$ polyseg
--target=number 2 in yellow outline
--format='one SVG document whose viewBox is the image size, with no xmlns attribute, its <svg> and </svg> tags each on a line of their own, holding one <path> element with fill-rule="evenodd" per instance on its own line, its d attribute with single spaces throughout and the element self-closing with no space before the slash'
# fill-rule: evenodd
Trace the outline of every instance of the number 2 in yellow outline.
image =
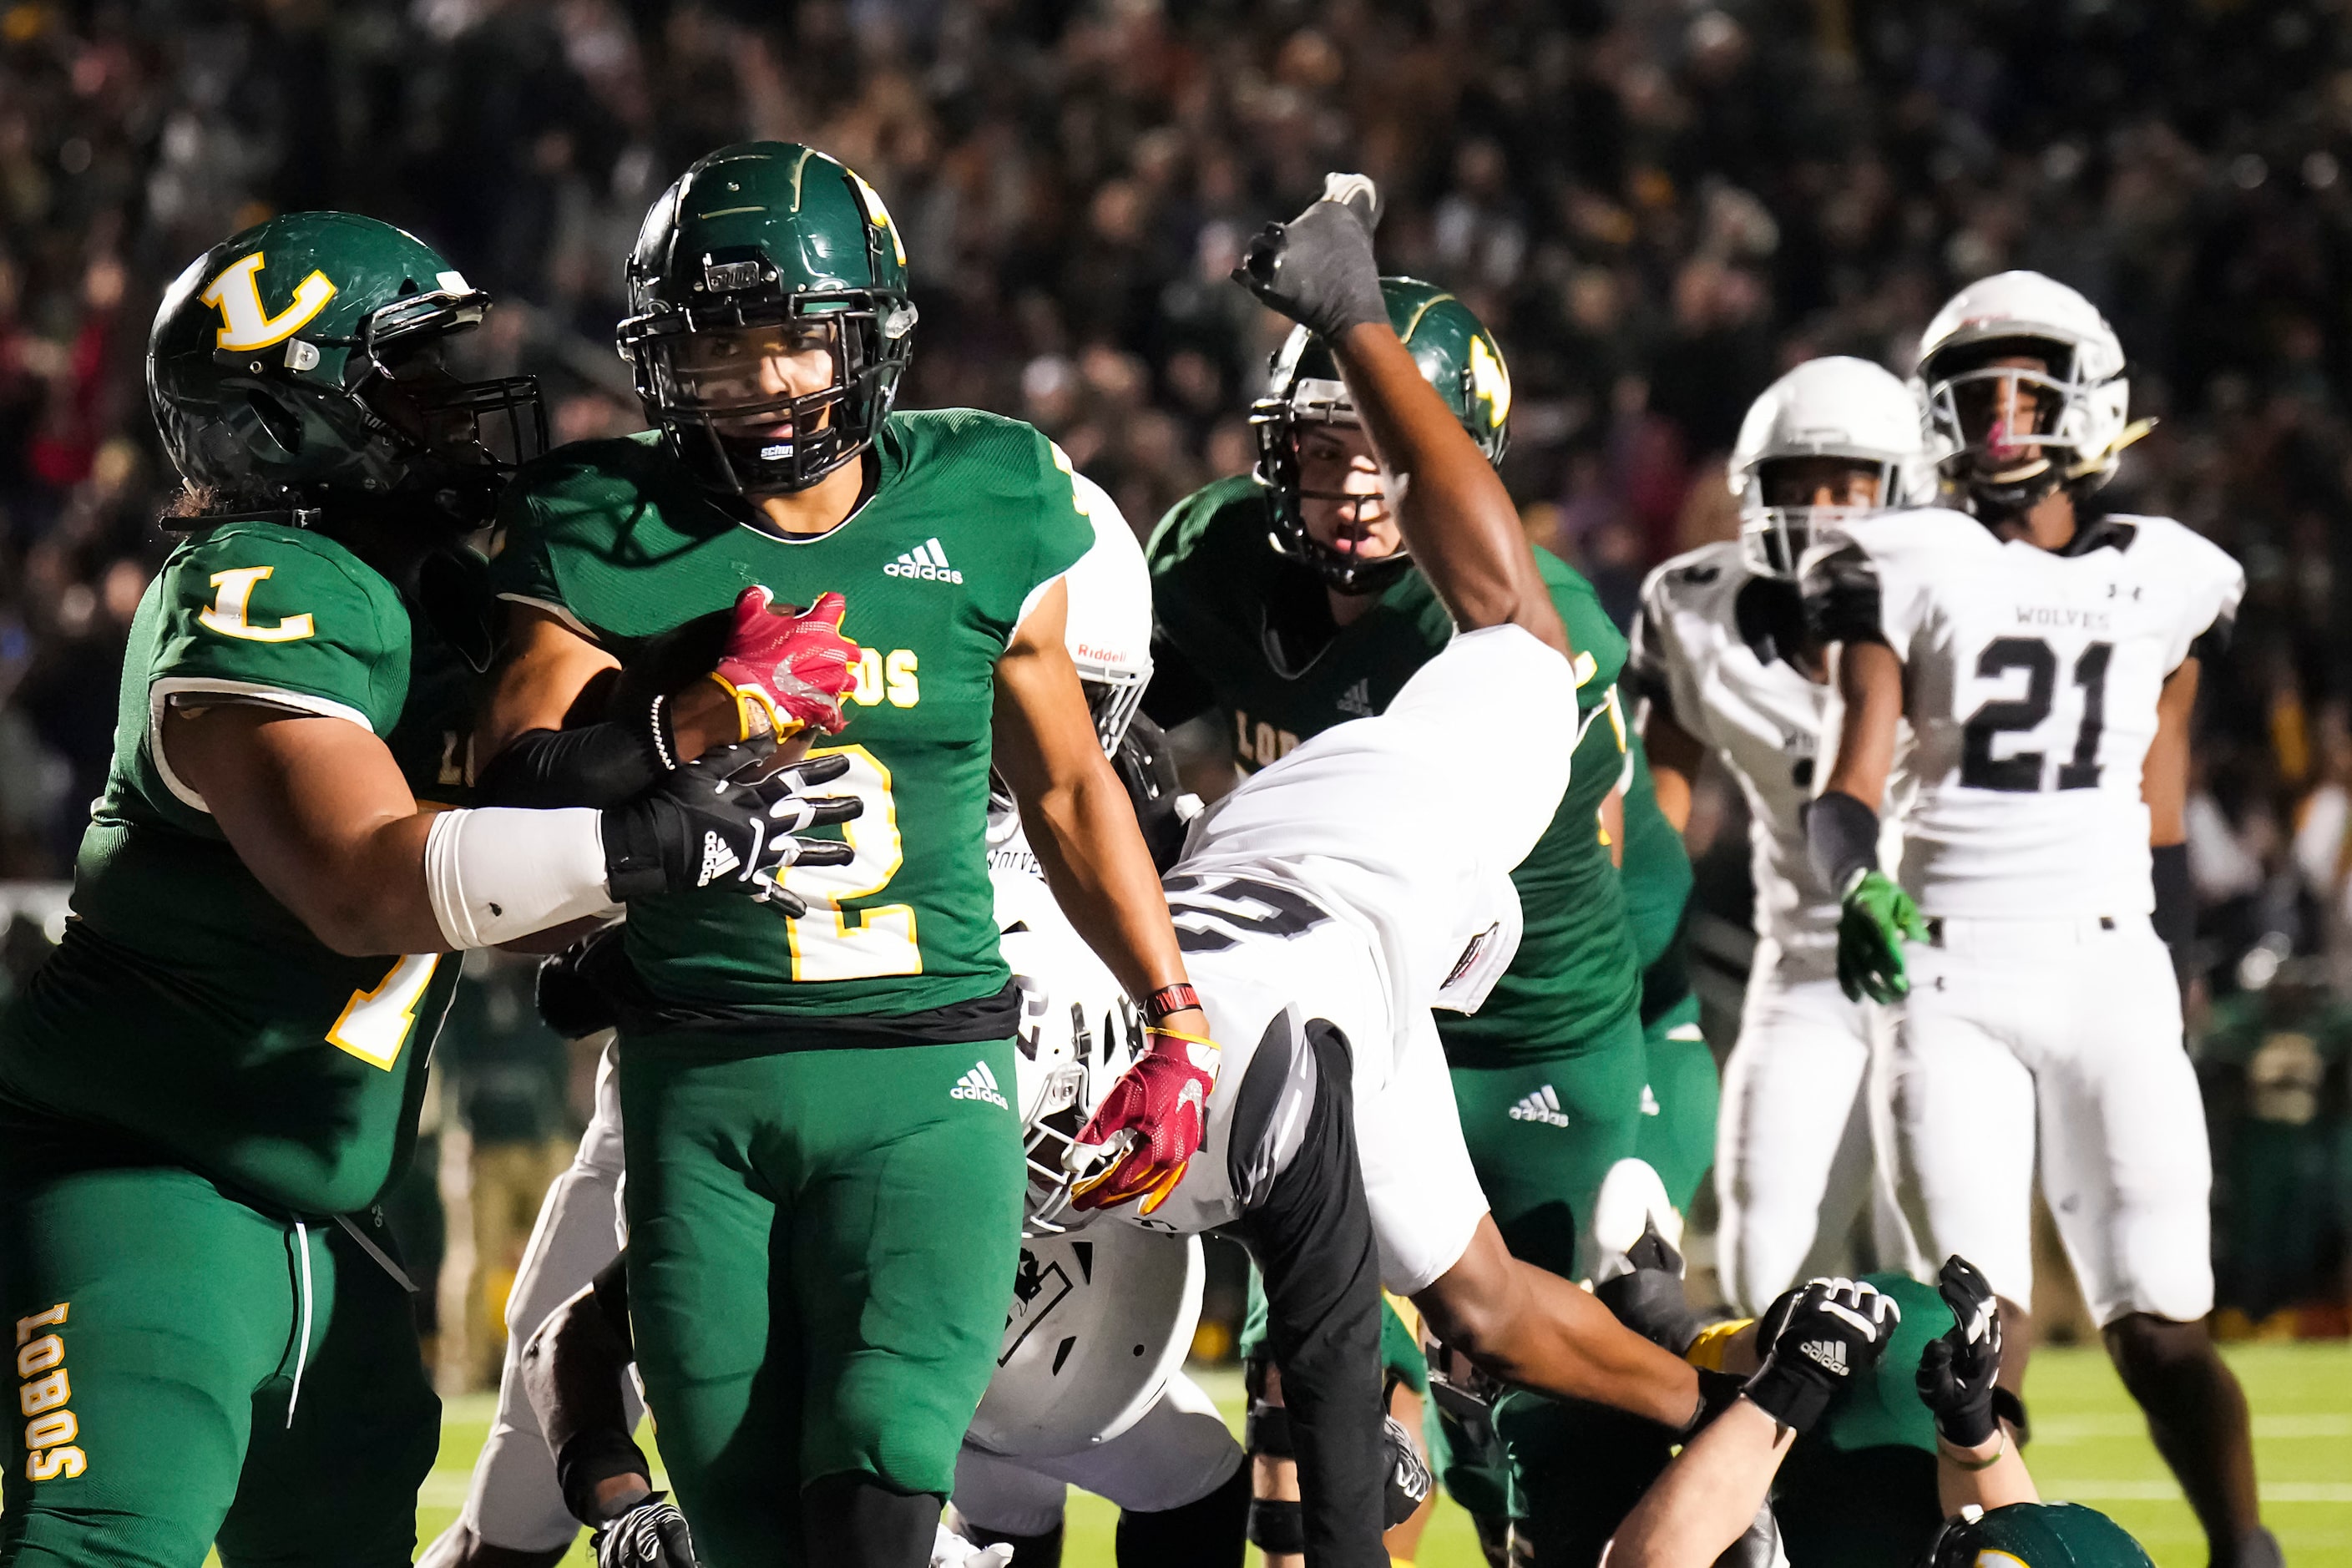
<svg viewBox="0 0 2352 1568">
<path fill-rule="evenodd" d="M 325 1037 L 326 1041 L 383 1070 L 391 1070 L 414 1027 L 415 1008 L 435 973 L 441 953 L 403 955 L 373 989 L 354 992 Z"/>
<path fill-rule="evenodd" d="M 853 980 L 923 973 L 915 909 L 909 904 L 876 905 L 856 913 L 856 926 L 842 903 L 882 893 L 904 862 L 890 772 L 863 745 L 813 749 L 809 755 L 843 754 L 850 758 L 850 768 L 831 789 L 856 795 L 866 803 L 862 815 L 842 826 L 855 858 L 844 866 L 796 868 L 786 872 L 789 887 L 809 903 L 809 914 L 786 920 L 793 982 Z"/>
</svg>

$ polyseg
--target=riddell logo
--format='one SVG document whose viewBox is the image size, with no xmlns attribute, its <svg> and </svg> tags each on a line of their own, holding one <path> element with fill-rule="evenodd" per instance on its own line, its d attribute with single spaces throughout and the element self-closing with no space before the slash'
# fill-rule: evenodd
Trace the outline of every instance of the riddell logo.
<svg viewBox="0 0 2352 1568">
<path fill-rule="evenodd" d="M 933 537 L 914 550 L 900 553 L 896 561 L 886 563 L 883 569 L 887 575 L 918 580 L 946 582 L 960 584 L 964 581 L 961 571 L 950 568 L 938 537 Z"/>
</svg>

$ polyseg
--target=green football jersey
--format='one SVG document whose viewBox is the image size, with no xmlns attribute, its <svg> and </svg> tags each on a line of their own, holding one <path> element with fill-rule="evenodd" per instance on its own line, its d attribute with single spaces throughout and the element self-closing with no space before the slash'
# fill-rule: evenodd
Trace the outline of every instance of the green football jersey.
<svg viewBox="0 0 2352 1568">
<path fill-rule="evenodd" d="M 879 473 L 869 499 L 847 522 L 820 536 L 786 538 L 751 525 L 710 495 L 652 434 L 569 446 L 525 468 L 503 502 L 493 570 L 501 596 L 550 608 L 624 661 L 691 622 L 727 612 L 746 585 L 766 585 L 780 603 L 806 605 L 827 590 L 845 596 L 844 633 L 862 649 L 844 731 L 814 750 L 849 755 L 851 770 L 828 791 L 860 795 L 864 814 L 837 829 L 856 853 L 846 866 L 791 868 L 784 880 L 810 907 L 798 918 L 717 889 L 635 900 L 629 907 L 627 950 L 653 992 L 672 1002 L 787 1017 L 898 1016 L 993 995 L 1011 981 L 999 952 L 984 837 L 995 667 L 1034 597 L 1093 545 L 1066 458 L 1032 426 L 981 412 L 894 413 L 875 445 Z"/>
<path fill-rule="evenodd" d="M 1242 767 L 1254 772 L 1331 725 L 1382 711 L 1414 671 L 1448 644 L 1454 629 L 1447 612 L 1419 572 L 1404 573 L 1361 617 L 1300 656 L 1286 650 L 1276 622 L 1287 610 L 1309 620 L 1325 614 L 1322 583 L 1271 549 L 1263 492 L 1248 477 L 1217 480 L 1171 509 L 1148 544 L 1159 639 L 1174 648 L 1214 695 Z M 1627 647 L 1588 583 L 1551 553 L 1538 550 L 1536 559 L 1577 654 L 1579 712 L 1528 715 L 1528 721 L 1582 726 L 1569 789 L 1552 825 L 1512 877 L 1521 898 L 1524 931 L 1517 956 L 1477 1015 L 1438 1014 L 1448 1058 L 1458 1066 L 1487 1066 L 1576 1048 L 1638 1005 L 1640 977 L 1618 875 L 1599 825 L 1599 806 L 1622 775 L 1627 729 L 1614 687 Z"/>
<path fill-rule="evenodd" d="M 1675 943 L 1695 880 L 1684 842 L 1658 806 L 1654 779 L 1638 734 L 1628 737 L 1629 774 L 1622 804 L 1622 881 L 1637 962 L 1643 973 L 1643 1017 L 1646 1026 L 1690 993 L 1688 969 Z"/>
<path fill-rule="evenodd" d="M 364 1208 L 402 1168 L 413 1140 L 425 1061 L 459 974 L 456 954 L 347 958 L 327 948 L 245 868 L 196 795 L 167 768 L 159 737 L 175 702 L 217 694 L 344 718 L 384 737 L 420 801 L 463 805 L 467 672 L 454 652 L 386 579 L 331 538 L 276 523 L 251 520 L 216 525 L 178 545 L 144 595 L 128 637 L 111 773 L 79 851 L 70 921 L 60 946 L 0 1022 L 0 1100 L 16 1111 L 96 1125 L 184 1163 L 245 1194 L 310 1214 Z"/>
</svg>

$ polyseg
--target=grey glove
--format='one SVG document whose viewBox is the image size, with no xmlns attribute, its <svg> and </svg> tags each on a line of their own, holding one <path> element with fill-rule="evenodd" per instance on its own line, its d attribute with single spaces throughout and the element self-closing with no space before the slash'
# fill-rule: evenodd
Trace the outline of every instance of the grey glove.
<svg viewBox="0 0 2352 1568">
<path fill-rule="evenodd" d="M 1327 174 L 1323 195 L 1288 224 L 1270 223 L 1250 242 L 1243 262 L 1231 276 L 1267 305 L 1330 342 L 1354 325 L 1389 320 L 1371 245 L 1380 208 L 1376 187 L 1366 175 L 1334 173 Z"/>
</svg>

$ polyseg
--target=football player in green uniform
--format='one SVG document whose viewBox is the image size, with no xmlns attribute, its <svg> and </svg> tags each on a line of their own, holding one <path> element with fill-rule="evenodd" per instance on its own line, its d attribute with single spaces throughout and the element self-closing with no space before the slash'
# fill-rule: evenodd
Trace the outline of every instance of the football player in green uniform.
<svg viewBox="0 0 2352 1568">
<path fill-rule="evenodd" d="M 1638 734 L 1629 734 L 1620 831 L 1620 868 L 1630 926 L 1642 972 L 1642 1013 L 1648 1079 L 1636 1153 L 1656 1171 L 1675 1211 L 1685 1212 L 1713 1160 L 1719 1088 L 1717 1068 L 1699 1025 L 1699 1009 L 1685 952 L 1683 925 L 1694 877 L 1682 838 L 1660 808 L 1645 749 Z"/>
<path fill-rule="evenodd" d="M 1276 356 L 1269 395 L 1252 410 L 1261 458 L 1256 475 L 1216 481 L 1175 505 L 1148 543 L 1155 586 L 1155 677 L 1144 707 L 1163 726 L 1216 710 L 1232 733 L 1239 766 L 1253 772 L 1325 728 L 1381 710 L 1453 633 L 1446 613 L 1403 549 L 1376 463 L 1328 349 L 1300 328 Z M 1538 549 L 1536 559 L 1577 656 L 1579 711 L 1528 715 L 1528 722 L 1580 725 L 1570 785 L 1550 830 L 1516 873 L 1525 928 L 1516 961 L 1476 1015 L 1438 1014 L 1465 1136 L 1499 1229 L 1512 1254 L 1562 1277 L 1578 1278 L 1578 1238 L 1606 1172 L 1636 1151 L 1645 1078 L 1641 971 L 1601 816 L 1623 769 L 1624 727 L 1612 691 L 1627 647 L 1588 583 L 1556 557 Z M 1500 351 L 1475 316 L 1452 294 L 1416 279 L 1383 279 L 1391 325 L 1490 461 L 1507 446 L 1511 383 Z M 1454 1460 L 1447 1444 L 1446 1486 L 1492 1526 L 1512 1510 L 1497 1471 Z"/>
<path fill-rule="evenodd" d="M 632 313 L 617 333 L 655 430 L 565 448 L 526 468 L 504 501 L 494 572 L 512 615 L 482 749 L 549 792 L 634 780 L 687 751 L 660 700 L 631 698 L 619 667 L 709 668 L 751 731 L 816 717 L 865 813 L 845 826 L 846 863 L 793 873 L 801 915 L 657 896 L 631 903 L 625 953 L 634 975 L 619 1010 L 633 1326 L 669 1471 L 708 1563 L 924 1563 L 961 1440 L 991 1374 L 1017 1255 L 1025 1169 L 1010 1094 L 1020 998 L 998 947 L 984 834 L 991 761 L 1011 787 L 1048 882 L 1149 1019 L 1150 1045 L 1080 1136 L 1104 1157 L 1079 1185 L 1079 1207 L 1164 1198 L 1197 1146 L 1216 1064 L 1150 860 L 1064 644 L 1065 573 L 1095 537 L 1066 458 L 1030 426 L 973 411 L 893 412 L 916 319 L 901 237 L 875 190 L 835 160 L 802 145 L 754 142 L 701 158 L 652 207 L 627 268 Z M 837 718 L 771 682 L 772 596 L 806 605 L 835 591 L 846 597 L 852 684 Z M 596 750 L 625 723 L 651 742 Z"/>
<path fill-rule="evenodd" d="M 698 886 L 710 840 L 730 847 L 742 873 L 701 896 L 761 895 L 798 840 L 772 832 L 787 784 L 734 785 L 716 760 L 608 811 L 466 809 L 467 688 L 488 658 L 491 604 L 478 561 L 456 549 L 540 431 L 535 383 L 458 381 L 441 363 L 446 341 L 479 321 L 489 301 L 428 246 L 377 221 L 326 212 L 278 217 L 208 250 L 166 292 L 149 342 L 150 405 L 189 491 L 177 545 L 142 601 L 128 641 L 111 773 L 82 843 L 63 942 L 0 1019 L 0 1316 L 14 1323 L 19 1424 L 6 1452 L 0 1563 L 194 1565 L 216 1542 L 225 1563 L 394 1564 L 411 1557 L 416 1489 L 438 1446 L 438 1413 L 378 1197 L 407 1159 L 429 1051 L 457 977 L 451 953 L 604 910 L 615 892 Z"/>
</svg>

